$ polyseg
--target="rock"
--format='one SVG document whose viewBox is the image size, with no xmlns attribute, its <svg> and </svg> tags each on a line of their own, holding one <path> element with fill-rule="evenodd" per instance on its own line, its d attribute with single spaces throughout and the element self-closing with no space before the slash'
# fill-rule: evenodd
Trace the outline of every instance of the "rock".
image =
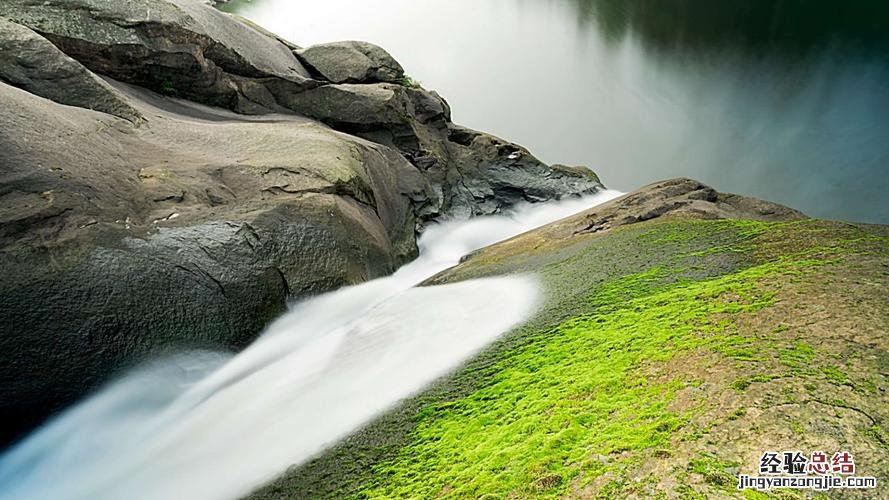
<svg viewBox="0 0 889 500">
<path fill-rule="evenodd" d="M 93 71 L 123 81 L 202 102 L 250 113 L 261 112 L 274 106 L 274 101 L 257 81 L 266 78 L 276 78 L 300 87 L 310 76 L 288 48 L 277 40 L 229 17 L 199 0 L 136 0 L 124 2 L 101 0 L 50 0 L 39 2 L 27 0 L 6 0 L 0 4 L 0 15 L 27 26 L 45 37 L 67 54 Z"/>
<path fill-rule="evenodd" d="M 805 215 L 798 211 L 772 202 L 731 194 L 721 193 L 695 180 L 680 178 L 655 183 L 570 217 L 552 223 L 514 238 L 482 249 L 464 258 L 460 264 L 429 279 L 425 284 L 442 284 L 472 277 L 478 277 L 481 269 L 491 267 L 491 263 L 513 259 L 518 260 L 531 249 L 540 254 L 552 253 L 558 255 L 558 249 L 566 248 L 598 233 L 605 233 L 619 227 L 665 217 L 709 219 L 739 219 L 769 221 L 789 221 L 807 219 Z"/>
<path fill-rule="evenodd" d="M 266 323 L 284 311 L 288 300 L 387 275 L 416 253 L 411 197 L 423 197 L 428 186 L 419 171 L 394 151 L 302 118 L 284 115 L 251 118 L 182 101 L 168 100 L 125 85 L 116 90 L 149 121 L 139 129 L 105 114 L 55 103 L 0 83 L 0 293 L 0 365 L 0 407 L 7 425 L 2 436 L 6 439 L 66 405 L 133 363 L 175 348 L 239 349 L 251 341 Z"/>
<path fill-rule="evenodd" d="M 596 192 L 603 188 L 595 173 L 583 167 L 548 166 L 536 158 L 525 148 L 490 135 L 449 124 L 447 153 L 450 163 L 456 166 L 459 174 L 458 180 L 450 185 L 450 198 L 446 200 L 444 211 L 452 212 L 461 210 L 468 215 L 481 215 L 499 212 L 519 202 L 536 202 Z"/>
<path fill-rule="evenodd" d="M 584 168 L 545 165 L 524 148 L 487 134 L 461 127 L 450 122 L 450 110 L 446 102 L 435 93 L 386 83 L 326 85 L 299 93 L 282 96 L 281 104 L 291 109 L 296 109 L 333 127 L 397 149 L 422 170 L 440 195 L 422 205 L 418 214 L 422 219 L 434 219 L 443 214 L 463 216 L 494 214 L 520 201 L 533 202 L 595 192 L 603 188 L 596 174 Z"/>
<path fill-rule="evenodd" d="M 272 38 L 280 42 L 292 51 L 295 51 L 301 49 L 301 47 L 278 35 L 269 31 L 251 20 L 239 15 L 232 13 L 228 13 L 228 15 L 239 22 L 248 26 L 258 32 L 270 38 Z"/>
<path fill-rule="evenodd" d="M 58 49 L 48 41 L 28 28 L 0 18 L 0 80 L 23 89 L 31 93 L 65 104 L 104 112 L 137 123 L 142 121 L 142 116 L 120 96 L 115 89 Z"/>
<path fill-rule="evenodd" d="M 313 79 L 292 53 L 293 45 L 249 23 L 243 23 L 197 0 L 140 0 L 133 2 L 111 2 L 99 0 L 53 0 L 37 3 L 26 0 L 10 0 L 0 5 L 0 12 L 42 34 L 70 56 L 96 72 L 168 94 L 245 113 L 258 114 L 287 109 L 321 121 L 334 128 L 396 149 L 425 173 L 435 193 L 431 197 L 413 200 L 422 223 L 448 215 L 494 214 L 518 200 L 534 201 L 601 190 L 600 182 L 583 172 L 548 167 L 525 152 L 519 160 L 507 158 L 521 147 L 490 137 L 473 145 L 471 138 L 487 136 L 452 124 L 448 104 L 435 92 L 393 84 L 404 76 L 400 66 L 383 49 L 361 42 L 337 42 L 295 51 L 332 81 L 359 81 L 365 83 L 334 83 Z M 502 173 L 503 177 L 490 186 L 490 179 Z M 506 158 L 491 154 L 509 150 Z M 497 147 L 484 149 L 496 141 Z"/>
<path fill-rule="evenodd" d="M 588 168 L 583 166 L 568 166 L 560 164 L 554 164 L 550 166 L 553 171 L 559 175 L 562 175 L 566 177 L 577 178 L 586 178 L 591 181 L 599 183 L 601 182 L 597 174 Z"/>
<path fill-rule="evenodd" d="M 889 346 L 884 327 L 889 321 L 885 290 L 889 289 L 889 226 L 810 220 L 794 210 L 769 202 L 722 193 L 691 179 L 661 181 L 584 212 L 482 249 L 463 262 L 433 278 L 426 284 L 446 284 L 499 276 L 533 275 L 540 281 L 542 301 L 533 318 L 519 326 L 450 375 L 400 403 L 308 461 L 297 463 L 249 499 L 290 498 L 308 492 L 311 497 L 360 496 L 373 483 L 376 496 L 394 495 L 401 490 L 435 494 L 509 497 L 511 488 L 498 481 L 468 481 L 463 489 L 441 489 L 451 483 L 448 473 L 463 466 L 467 455 L 479 456 L 479 443 L 491 443 L 490 453 L 504 452 L 485 421 L 502 407 L 511 408 L 510 422 L 522 422 L 538 443 L 561 431 L 563 421 L 537 416 L 553 397 L 586 413 L 591 407 L 588 399 L 603 396 L 620 403 L 620 417 L 630 430 L 642 412 L 662 421 L 657 430 L 667 438 L 633 450 L 611 446 L 623 442 L 624 434 L 602 442 L 611 453 L 600 455 L 585 442 L 575 443 L 584 464 L 609 463 L 626 481 L 618 498 L 639 496 L 639 485 L 653 478 L 660 495 L 680 497 L 690 484 L 705 497 L 721 497 L 739 468 L 754 468 L 762 448 L 780 448 L 794 435 L 782 432 L 789 420 L 825 443 L 811 449 L 839 449 L 857 433 L 889 418 L 889 406 L 873 384 L 867 393 L 840 389 L 858 400 L 843 403 L 859 411 L 824 411 L 824 401 L 839 388 L 823 375 L 854 348 L 857 364 L 842 367 L 843 377 L 882 381 L 880 360 Z M 554 493 L 563 496 L 614 496 L 607 477 L 581 494 L 569 484 Z M 794 363 L 770 377 L 782 356 L 803 346 L 818 346 L 803 355 L 807 376 Z M 869 463 L 882 464 L 882 476 L 889 474 L 886 449 L 860 438 Z M 709 456 L 704 472 L 689 480 L 688 467 L 674 467 L 679 457 Z M 604 405 L 594 426 L 606 435 L 613 426 L 614 407 Z M 652 412 L 651 398 L 637 397 L 644 384 L 657 384 L 656 397 L 670 400 Z M 717 421 L 720 429 L 712 439 L 686 439 L 689 433 Z M 693 427 L 674 427 L 676 415 L 690 410 L 697 415 Z M 748 357 L 724 350 L 726 337 L 738 340 Z M 799 404 L 785 405 L 788 394 L 800 394 Z M 733 434 L 738 429 L 756 433 L 756 439 Z M 627 383 L 614 384 L 614 366 Z M 452 432 L 458 428 L 473 433 L 463 439 Z M 512 451 L 515 461 L 527 456 L 527 450 Z M 540 463 L 564 456 L 562 447 L 556 457 L 545 456 Z M 527 469 L 505 471 L 521 478 Z M 431 480 L 428 471 L 447 471 Z M 663 447 L 663 442 L 682 443 L 679 447 Z M 749 219 L 779 222 L 754 224 Z M 353 464 L 343 457 L 358 457 Z"/>
<path fill-rule="evenodd" d="M 412 100 L 403 87 L 387 83 L 380 83 L 371 85 L 351 84 L 324 85 L 298 93 L 289 93 L 286 88 L 281 91 L 272 86 L 272 93 L 280 96 L 282 105 L 290 109 L 297 110 L 304 115 L 320 120 L 337 129 L 352 132 L 367 132 L 381 129 L 394 131 L 396 137 L 400 128 L 404 128 L 403 135 L 414 135 L 410 128 L 418 111 L 414 109 Z"/>
<path fill-rule="evenodd" d="M 270 91 L 279 98 L 279 102 L 285 107 L 325 123 L 338 130 L 361 136 L 365 138 L 394 148 L 411 157 L 428 150 L 436 151 L 439 157 L 445 156 L 447 123 L 450 117 L 450 111 L 443 99 L 432 93 L 388 83 L 371 84 L 346 84 L 326 85 L 297 93 L 290 93 L 275 86 L 270 86 Z"/>
<path fill-rule="evenodd" d="M 371 83 L 380 82 L 399 83 L 404 77 L 404 71 L 400 64 L 386 51 L 380 47 L 367 42 L 355 41 L 341 41 L 316 45 L 295 51 L 303 65 L 321 79 L 336 83 Z"/>
<path fill-rule="evenodd" d="M 746 219 L 766 221 L 777 221 L 806 219 L 805 215 L 798 211 L 772 202 L 731 194 L 719 193 L 712 188 L 694 180 L 682 178 L 653 183 L 634 192 L 566 220 L 561 229 L 571 228 L 572 233 L 596 232 L 613 228 L 622 225 L 654 219 L 668 214 L 675 215 L 686 215 L 709 219 Z"/>
</svg>

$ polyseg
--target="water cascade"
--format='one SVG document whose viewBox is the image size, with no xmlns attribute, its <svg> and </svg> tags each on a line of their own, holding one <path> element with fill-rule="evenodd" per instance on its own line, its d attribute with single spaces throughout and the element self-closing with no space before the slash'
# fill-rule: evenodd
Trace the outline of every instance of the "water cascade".
<svg viewBox="0 0 889 500">
<path fill-rule="evenodd" d="M 422 281 L 455 264 L 467 253 L 612 199 L 622 193 L 607 191 L 588 197 L 519 207 L 510 214 L 443 223 L 428 228 L 419 241 L 420 256 L 390 276 L 298 302 L 274 323 L 248 348 L 235 356 L 203 352 L 187 353 L 149 364 L 110 385 L 54 419 L 0 457 L 0 499 L 46 498 L 61 499 L 215 499 L 240 497 L 276 477 L 292 464 L 299 464 L 364 425 L 375 416 L 445 374 L 534 313 L 541 296 L 533 276 L 489 278 L 431 287 L 415 287 Z"/>
</svg>

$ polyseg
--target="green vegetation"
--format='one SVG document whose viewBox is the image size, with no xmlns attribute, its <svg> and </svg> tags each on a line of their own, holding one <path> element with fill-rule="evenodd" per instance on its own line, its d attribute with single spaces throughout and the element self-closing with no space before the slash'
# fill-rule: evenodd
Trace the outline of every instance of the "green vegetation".
<svg viewBox="0 0 889 500">
<path fill-rule="evenodd" d="M 837 385 L 842 385 L 848 382 L 846 375 L 835 366 L 827 366 L 822 368 L 823 373 L 824 373 L 828 380 Z"/>
<path fill-rule="evenodd" d="M 405 87 L 410 88 L 419 89 L 423 87 L 420 81 L 418 81 L 407 75 L 405 75 L 399 80 L 399 84 Z"/>
<path fill-rule="evenodd" d="M 161 84 L 159 89 L 162 94 L 169 96 L 177 96 L 177 91 L 173 83 L 168 80 L 164 80 Z"/>
<path fill-rule="evenodd" d="M 467 397 L 426 408 L 417 429 L 415 442 L 402 450 L 397 459 L 378 468 L 381 485 L 367 491 L 370 496 L 435 496 L 445 491 L 459 497 L 475 497 L 486 494 L 565 495 L 572 488 L 584 488 L 596 478 L 624 467 L 623 459 L 605 465 L 595 457 L 669 447 L 671 435 L 688 421 L 688 413 L 667 410 L 677 390 L 688 384 L 680 377 L 668 380 L 651 380 L 639 369 L 644 363 L 661 362 L 701 347 L 723 351 L 737 339 L 746 343 L 728 323 L 716 318 L 726 314 L 753 313 L 774 303 L 774 295 L 757 286 L 761 278 L 800 272 L 823 261 L 780 259 L 713 279 L 676 283 L 652 292 L 652 283 L 666 272 L 656 269 L 614 280 L 590 298 L 599 312 L 571 318 L 514 352 L 499 365 L 490 384 Z M 722 486 L 733 486 L 733 476 L 707 470 L 707 480 Z M 790 354 L 795 361 L 812 351 L 796 344 Z M 728 416 L 734 420 L 744 415 L 743 408 Z M 752 352 L 739 359 L 753 359 L 757 354 Z M 738 357 L 736 348 L 728 356 Z"/>
<path fill-rule="evenodd" d="M 444 281 L 518 272 L 537 272 L 550 294 L 541 314 L 433 388 L 390 412 L 352 438 L 259 493 L 257 497 L 280 497 L 297 493 L 314 497 L 496 498 L 670 496 L 705 498 L 716 496 L 765 497 L 756 493 L 735 490 L 737 473 L 752 473 L 762 450 L 791 443 L 803 450 L 851 448 L 869 475 L 881 476 L 887 450 L 885 375 L 885 332 L 889 330 L 889 311 L 879 308 L 879 294 L 889 283 L 889 244 L 885 230 L 816 221 L 777 223 L 667 219 L 638 224 L 561 243 L 486 251 L 444 277 Z M 870 342 L 849 343 L 852 334 Z M 869 323 L 857 322 L 868 313 Z"/>
</svg>

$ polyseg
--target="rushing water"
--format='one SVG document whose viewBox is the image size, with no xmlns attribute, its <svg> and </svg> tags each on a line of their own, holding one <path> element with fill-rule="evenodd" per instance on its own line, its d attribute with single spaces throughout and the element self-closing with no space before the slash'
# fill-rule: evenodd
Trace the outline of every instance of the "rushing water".
<svg viewBox="0 0 889 500">
<path fill-rule="evenodd" d="M 155 363 L 120 380 L 50 422 L 0 458 L 0 499 L 213 499 L 238 498 L 282 473 L 289 465 L 303 462 L 386 409 L 449 371 L 534 312 L 539 293 L 533 277 L 519 276 L 485 279 L 432 287 L 415 287 L 419 282 L 457 263 L 462 255 L 613 198 L 621 193 L 607 191 L 588 197 L 518 208 L 513 214 L 446 223 L 428 228 L 420 240 L 420 256 L 394 275 L 313 298 L 298 304 L 268 328 L 254 344 L 234 357 L 211 353 L 191 353 Z"/>
<path fill-rule="evenodd" d="M 528 147 L 545 161 L 587 165 L 597 171 L 608 186 L 626 191 L 659 179 L 681 176 L 695 177 L 720 189 L 779 201 L 819 217 L 889 223 L 889 3 L 873 0 L 660 0 L 242 0 L 229 7 L 301 45 L 344 39 L 362 39 L 382 45 L 402 62 L 409 74 L 451 101 L 455 121 L 499 135 Z"/>
</svg>

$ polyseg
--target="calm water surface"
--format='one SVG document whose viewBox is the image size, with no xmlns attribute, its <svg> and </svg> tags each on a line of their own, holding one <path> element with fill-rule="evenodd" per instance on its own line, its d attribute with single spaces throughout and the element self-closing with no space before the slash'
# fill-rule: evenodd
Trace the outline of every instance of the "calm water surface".
<svg viewBox="0 0 889 500">
<path fill-rule="evenodd" d="M 816 0 L 737 0 L 730 2 L 695 0 L 258 0 L 236 2 L 228 7 L 303 46 L 341 39 L 361 39 L 382 45 L 400 61 L 411 76 L 450 100 L 455 121 L 523 144 L 544 161 L 585 165 L 596 170 L 611 189 L 629 190 L 659 179 L 681 176 L 693 177 L 723 190 L 780 201 L 816 217 L 889 223 L 889 8 L 881 1 L 824 2 Z"/>
</svg>

